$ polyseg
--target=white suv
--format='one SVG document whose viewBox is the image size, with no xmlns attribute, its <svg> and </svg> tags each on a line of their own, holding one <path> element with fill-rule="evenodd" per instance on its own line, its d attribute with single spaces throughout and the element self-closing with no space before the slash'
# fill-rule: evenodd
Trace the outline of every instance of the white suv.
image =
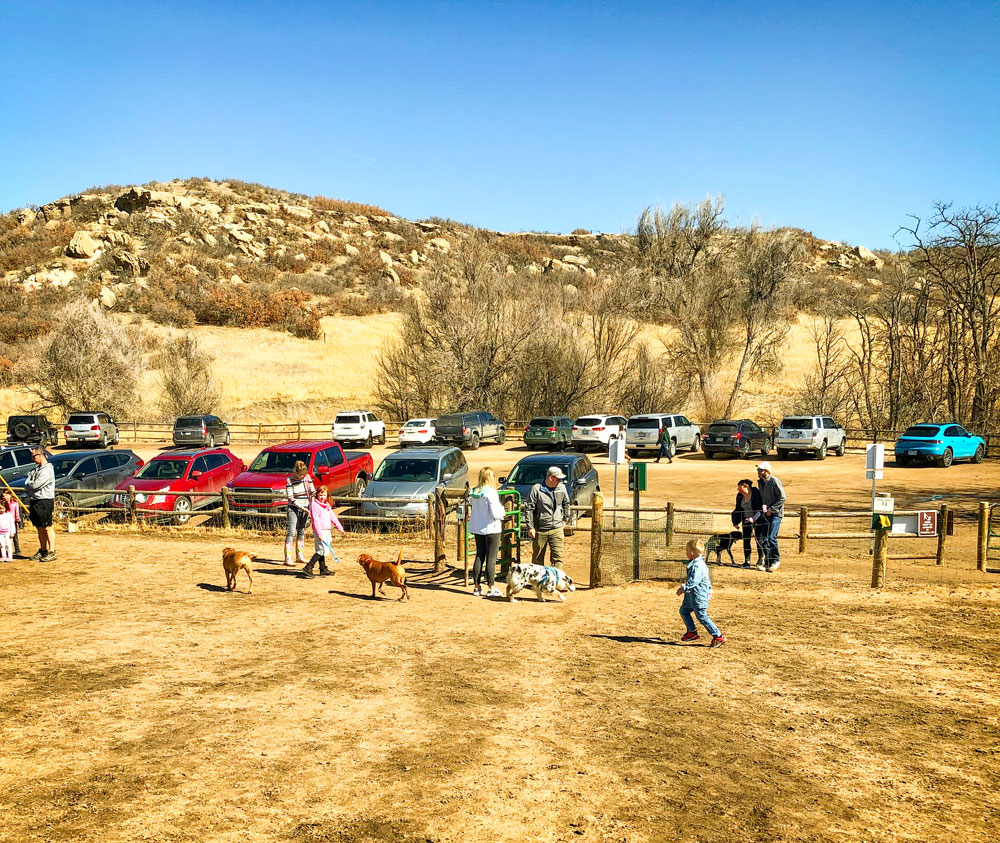
<svg viewBox="0 0 1000 843">
<path fill-rule="evenodd" d="M 379 444 L 385 444 L 386 438 L 385 424 L 371 412 L 358 410 L 338 413 L 332 427 L 332 438 L 341 444 L 353 442 L 364 443 L 365 447 L 370 447 L 375 441 Z"/>
<path fill-rule="evenodd" d="M 622 416 L 597 415 L 581 416 L 576 420 L 572 428 L 571 441 L 573 446 L 581 451 L 588 447 L 596 447 L 607 449 L 611 438 L 619 439 L 624 437 L 628 420 Z"/>
<path fill-rule="evenodd" d="M 105 449 L 110 445 L 118 445 L 120 438 L 119 430 L 115 421 L 107 413 L 71 413 L 64 427 L 64 437 L 67 445 L 88 443 L 97 445 Z"/>
<path fill-rule="evenodd" d="M 645 414 L 629 417 L 626 436 L 626 449 L 630 456 L 636 456 L 642 451 L 659 451 L 658 442 L 661 430 L 665 429 L 669 431 L 670 439 L 670 452 L 672 456 L 682 449 L 687 449 L 694 453 L 700 449 L 701 441 L 701 429 L 682 415 L 664 414 Z"/>
<path fill-rule="evenodd" d="M 817 416 L 789 416 L 784 418 L 775 433 L 774 443 L 778 459 L 785 459 L 792 451 L 811 452 L 818 459 L 824 459 L 829 451 L 833 451 L 838 457 L 845 454 L 847 434 L 831 417 Z"/>
<path fill-rule="evenodd" d="M 398 432 L 398 439 L 400 448 L 404 448 L 410 445 L 427 445 L 433 443 L 436 433 L 436 419 L 430 418 L 414 418 L 405 422 Z"/>
</svg>

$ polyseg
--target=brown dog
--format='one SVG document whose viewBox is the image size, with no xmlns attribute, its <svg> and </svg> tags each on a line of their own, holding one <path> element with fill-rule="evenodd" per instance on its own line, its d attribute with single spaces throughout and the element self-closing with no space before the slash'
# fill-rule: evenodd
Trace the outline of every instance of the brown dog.
<svg viewBox="0 0 1000 843">
<path fill-rule="evenodd" d="M 250 582 L 247 594 L 252 593 L 252 572 L 249 564 L 256 559 L 256 555 L 242 551 L 238 551 L 230 547 L 223 549 L 223 566 L 226 574 L 227 584 L 227 590 L 231 591 L 235 589 L 237 575 L 240 569 L 246 570 Z"/>
<path fill-rule="evenodd" d="M 405 583 L 406 572 L 401 562 L 402 556 L 401 550 L 395 563 L 376 560 L 368 554 L 361 554 L 357 561 L 365 571 L 372 585 L 372 598 L 376 600 L 376 585 L 379 594 L 385 595 L 382 584 L 387 581 L 401 589 L 402 594 L 398 601 L 409 599 L 408 589 Z"/>
</svg>

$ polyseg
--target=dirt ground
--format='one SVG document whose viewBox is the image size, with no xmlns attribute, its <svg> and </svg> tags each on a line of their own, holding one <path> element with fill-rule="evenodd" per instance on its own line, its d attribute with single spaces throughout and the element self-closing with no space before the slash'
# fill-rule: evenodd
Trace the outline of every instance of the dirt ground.
<svg viewBox="0 0 1000 843">
<path fill-rule="evenodd" d="M 875 592 L 855 576 L 819 578 L 800 556 L 771 577 L 718 568 L 711 613 L 730 639 L 727 646 L 681 645 L 676 583 L 658 582 L 575 592 L 564 604 L 473 599 L 455 572 L 433 575 L 428 544 L 355 537 L 336 545 L 342 562 L 333 578 L 300 579 L 278 563 L 279 543 L 256 536 L 240 545 L 258 553 L 253 594 L 225 592 L 219 539 L 203 532 L 185 538 L 143 533 L 59 534 L 57 562 L 0 564 L 0 840 L 93 841 L 553 841 L 990 840 L 1000 823 L 1000 590 L 990 583 L 903 583 Z M 654 467 L 649 499 L 728 507 L 734 483 L 751 465 L 698 457 Z M 934 493 L 965 506 L 997 488 L 1000 465 L 887 470 L 886 484 L 902 507 Z M 793 499 L 851 507 L 866 501 L 860 457 L 775 464 Z M 382 556 L 404 549 L 413 598 L 370 601 L 367 580 L 352 559 L 374 544 Z M 487 447 L 468 455 L 473 465 L 510 466 L 520 451 Z M 573 543 L 569 573 L 586 581 L 585 545 Z M 610 490 L 609 468 L 602 465 L 602 486 Z"/>
</svg>

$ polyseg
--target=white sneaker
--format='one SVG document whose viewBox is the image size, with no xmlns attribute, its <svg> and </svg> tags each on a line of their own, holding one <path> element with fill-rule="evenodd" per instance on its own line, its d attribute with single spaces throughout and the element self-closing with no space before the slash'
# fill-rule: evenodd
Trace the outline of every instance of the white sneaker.
<svg viewBox="0 0 1000 843">
<path fill-rule="evenodd" d="M 768 570 L 763 562 L 759 562 L 755 567 L 758 571 L 763 571 Z"/>
<path fill-rule="evenodd" d="M 476 586 L 473 591 L 472 594 L 474 596 L 483 596 L 482 594 L 482 590 L 480 586 Z"/>
<path fill-rule="evenodd" d="M 487 592 L 486 597 L 502 597 L 503 593 L 496 587 L 493 587 Z"/>
<path fill-rule="evenodd" d="M 777 570 L 780 565 L 780 561 L 776 561 L 770 568 L 770 571 L 774 571 Z"/>
</svg>

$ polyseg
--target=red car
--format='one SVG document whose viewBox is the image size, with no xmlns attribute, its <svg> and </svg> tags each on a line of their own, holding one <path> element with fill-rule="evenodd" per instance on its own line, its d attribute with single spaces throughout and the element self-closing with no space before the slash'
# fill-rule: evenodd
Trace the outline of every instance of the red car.
<svg viewBox="0 0 1000 843">
<path fill-rule="evenodd" d="M 150 509 L 173 513 L 173 521 L 178 524 L 186 523 L 195 509 L 216 505 L 219 499 L 205 496 L 218 495 L 222 488 L 245 470 L 245 464 L 226 448 L 166 451 L 151 459 L 136 475 L 118 484 L 112 499 L 112 508 L 123 509 L 127 506 L 129 486 L 135 486 L 136 502 L 140 509 Z M 142 512 L 145 517 L 157 517 L 153 513 Z"/>
<path fill-rule="evenodd" d="M 297 461 L 304 462 L 316 486 L 327 486 L 331 495 L 345 495 L 360 496 L 372 477 L 374 465 L 370 453 L 361 451 L 344 452 L 338 442 L 330 441 L 294 441 L 266 448 L 254 459 L 249 468 L 228 484 L 234 495 L 231 501 L 230 512 L 248 515 L 277 512 L 286 509 L 285 484 Z"/>
</svg>

